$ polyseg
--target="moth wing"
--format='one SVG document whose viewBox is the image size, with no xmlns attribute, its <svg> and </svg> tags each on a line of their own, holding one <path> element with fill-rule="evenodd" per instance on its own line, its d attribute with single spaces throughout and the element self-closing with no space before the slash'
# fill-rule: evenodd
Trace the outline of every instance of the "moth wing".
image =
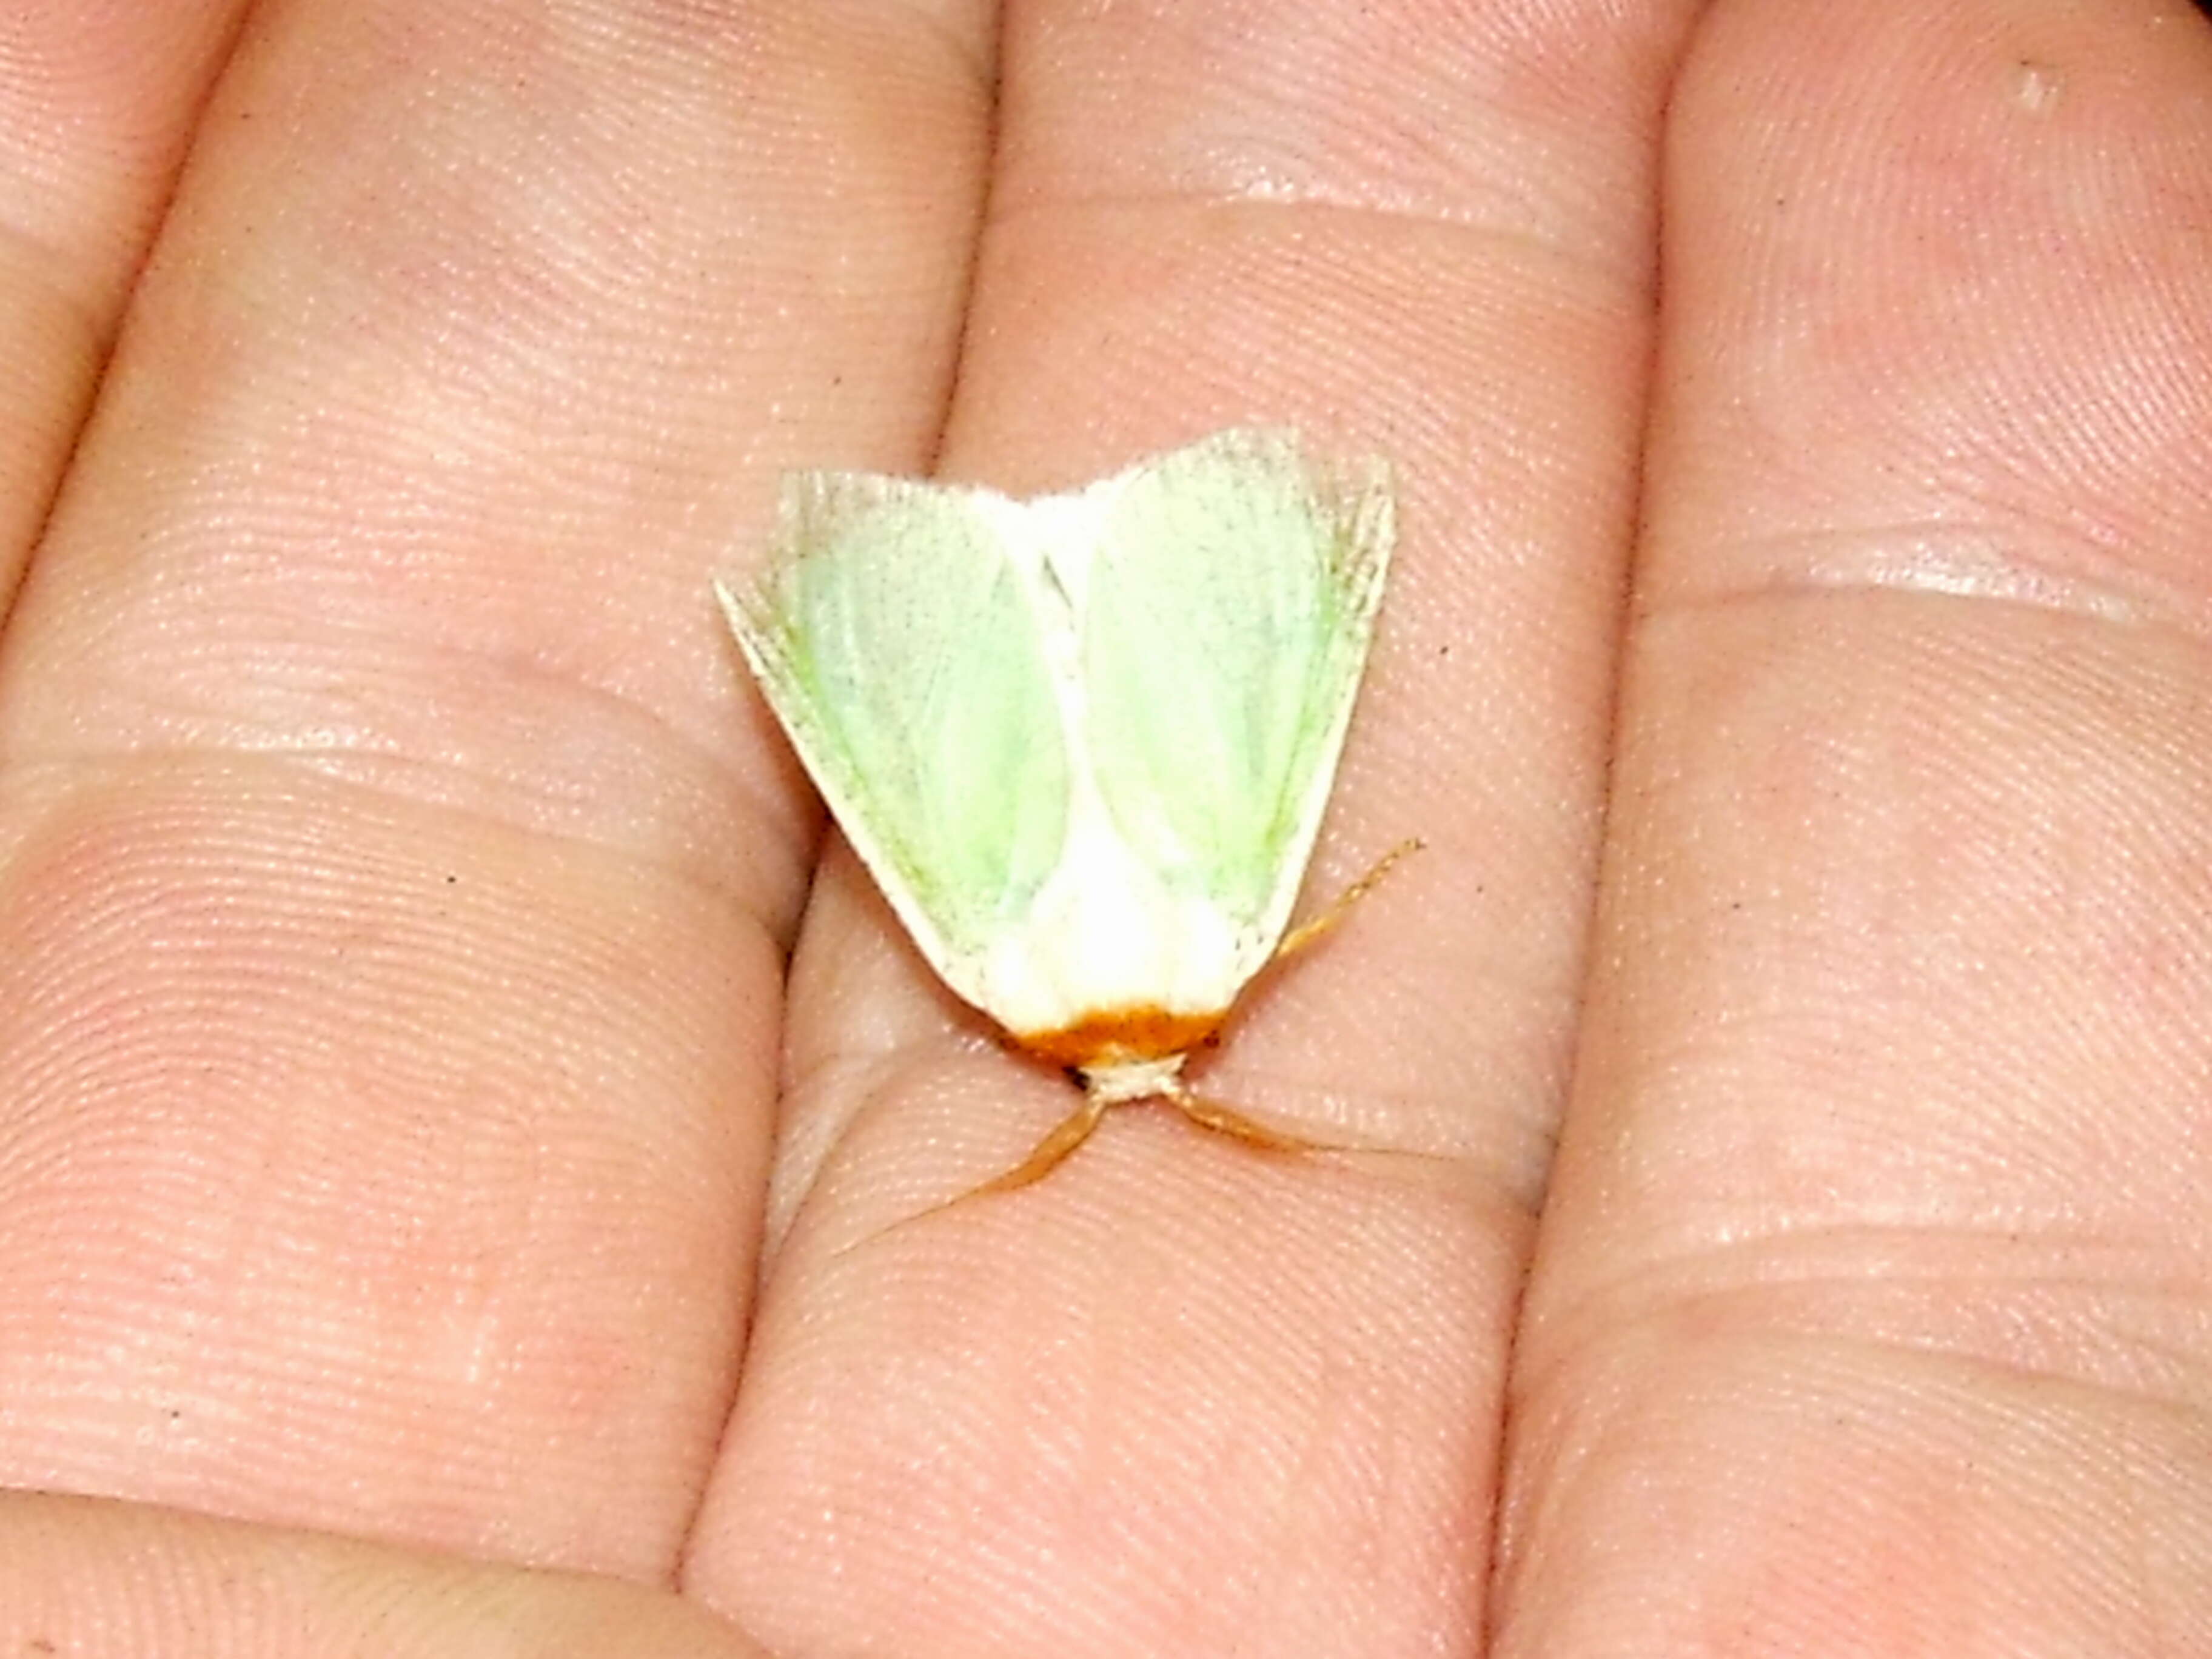
<svg viewBox="0 0 2212 1659">
<path fill-rule="evenodd" d="M 948 969 L 1019 917 L 1058 861 L 1067 824 L 1069 766 L 1059 707 L 1024 580 L 1003 555 L 998 532 L 976 492 L 867 475 L 816 472 L 787 481 L 772 556 L 751 584 L 716 586 L 731 625 L 766 697 L 848 837 L 933 965 L 965 994 L 973 994 Z"/>
<path fill-rule="evenodd" d="M 1118 484 L 1089 571 L 1080 657 L 1094 773 L 1117 831 L 1173 888 L 1206 895 L 1271 948 L 1286 923 L 1326 804 L 1367 653 L 1395 530 L 1389 475 L 1380 461 L 1316 465 L 1287 433 L 1231 430 L 1132 471 Z"/>
</svg>

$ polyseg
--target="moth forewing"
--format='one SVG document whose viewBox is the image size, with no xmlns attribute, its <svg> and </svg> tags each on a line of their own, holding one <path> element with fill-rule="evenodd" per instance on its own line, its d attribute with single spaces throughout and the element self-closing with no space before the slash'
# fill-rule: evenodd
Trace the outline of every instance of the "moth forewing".
<svg viewBox="0 0 2212 1659">
<path fill-rule="evenodd" d="M 975 959 L 1024 913 L 1058 863 L 1066 831 L 1067 750 L 1024 588 L 1001 555 L 995 527 L 973 493 L 866 475 L 802 474 L 787 481 L 770 558 L 758 578 L 741 587 L 717 585 L 726 614 L 769 704 L 830 810 L 918 946 L 942 974 L 951 963 Z"/>
<path fill-rule="evenodd" d="M 1387 475 L 1378 465 L 1326 470 L 1306 461 L 1287 434 L 1231 431 L 1128 475 L 1093 575 L 1085 618 L 1090 754 L 1116 823 L 1152 866 L 1240 918 L 1261 939 L 1255 970 L 1287 922 L 1325 807 L 1368 647 L 1393 538 Z"/>
</svg>

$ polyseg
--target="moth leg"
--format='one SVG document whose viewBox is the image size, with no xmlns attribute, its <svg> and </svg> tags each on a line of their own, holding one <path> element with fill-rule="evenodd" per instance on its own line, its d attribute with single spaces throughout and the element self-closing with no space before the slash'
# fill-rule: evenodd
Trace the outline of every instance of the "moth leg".
<svg viewBox="0 0 2212 1659">
<path fill-rule="evenodd" d="M 1328 934 L 1344 921 L 1353 908 L 1376 889 L 1404 858 L 1423 848 L 1425 844 L 1418 836 L 1406 840 L 1389 849 L 1361 876 L 1310 920 L 1291 930 L 1277 946 L 1272 960 L 1279 963 L 1302 951 Z"/>
<path fill-rule="evenodd" d="M 1341 1150 L 1273 1129 L 1221 1103 L 1204 1098 L 1178 1086 L 1163 1092 L 1163 1097 L 1200 1127 L 1269 1152 L 1292 1152 Z"/>
</svg>

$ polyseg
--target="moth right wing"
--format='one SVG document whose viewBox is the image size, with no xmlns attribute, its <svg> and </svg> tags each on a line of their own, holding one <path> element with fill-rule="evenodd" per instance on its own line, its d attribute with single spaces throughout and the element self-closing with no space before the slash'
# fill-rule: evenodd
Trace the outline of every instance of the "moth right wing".
<svg viewBox="0 0 2212 1659">
<path fill-rule="evenodd" d="M 1364 662 L 1395 531 L 1389 477 L 1381 462 L 1316 463 L 1284 431 L 1229 430 L 1139 466 L 1114 483 L 1110 518 L 1091 568 L 1081 650 L 1094 774 L 1122 836 L 1165 878 L 1221 906 L 1264 951 L 1285 925 L 1325 808 Z"/>
</svg>

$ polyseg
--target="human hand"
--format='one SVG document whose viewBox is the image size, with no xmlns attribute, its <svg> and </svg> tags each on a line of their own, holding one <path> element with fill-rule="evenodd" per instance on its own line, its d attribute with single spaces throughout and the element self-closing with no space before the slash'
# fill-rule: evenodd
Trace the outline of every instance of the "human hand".
<svg viewBox="0 0 2212 1659">
<path fill-rule="evenodd" d="M 0 670 L 0 1653 L 384 1653 L 1415 1655 L 2130 1654 L 2205 1647 L 2208 914 L 2203 549 L 2212 544 L 2212 40 L 2200 15 L 2168 5 L 1365 6 L 744 7 L 303 6 L 261 12 L 222 63 L 236 5 L 49 6 L 0 55 L 10 252 L 0 256 L 0 546 L 27 569 Z M 1206 1088 L 1288 1129 L 1424 1154 L 1272 1159 L 1133 1110 L 1033 1190 L 893 1227 L 1018 1158 L 1067 1099 L 945 997 L 834 839 L 809 892 L 820 820 L 714 615 L 706 580 L 753 555 L 785 467 L 860 465 L 1058 488 L 1224 424 L 1263 420 L 1398 463 L 1403 535 L 1313 893 L 1411 834 L 1430 848 L 1244 1009 Z"/>
</svg>

